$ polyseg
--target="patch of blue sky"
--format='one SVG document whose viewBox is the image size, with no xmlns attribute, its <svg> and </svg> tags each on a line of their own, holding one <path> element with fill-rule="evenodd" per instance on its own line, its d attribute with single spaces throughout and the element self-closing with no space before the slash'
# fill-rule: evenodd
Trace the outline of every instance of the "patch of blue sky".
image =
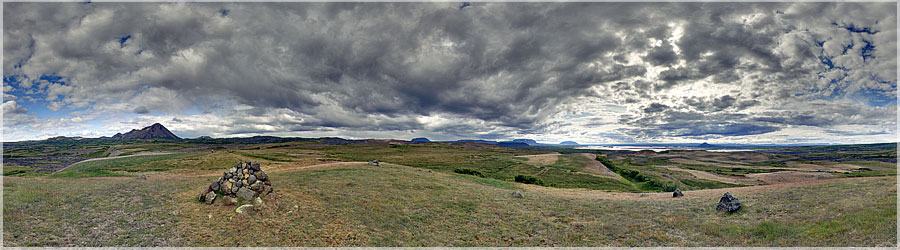
<svg viewBox="0 0 900 250">
<path fill-rule="evenodd" d="M 830 70 L 834 68 L 835 68 L 834 64 L 831 59 L 832 58 L 823 55 L 821 56 L 819 56 L 821 63 L 827 66 L 827 69 L 825 70 Z"/>
<path fill-rule="evenodd" d="M 869 41 L 864 39 L 862 40 L 866 45 L 862 48 L 861 48 L 860 52 L 863 59 L 865 61 L 870 58 L 874 58 L 873 51 L 874 53 L 875 46 Z"/>
<path fill-rule="evenodd" d="M 882 91 L 867 90 L 859 92 L 848 97 L 849 99 L 862 102 L 869 106 L 875 106 L 880 107 L 896 105 L 897 104 L 897 100 L 895 96 L 892 96 Z"/>
<path fill-rule="evenodd" d="M 853 48 L 854 44 L 852 40 L 851 39 L 850 43 L 843 47 L 842 54 L 842 55 L 846 55 L 849 50 Z"/>
<path fill-rule="evenodd" d="M 581 113 L 573 114 L 568 114 L 563 117 L 566 119 L 570 119 L 581 118 L 585 117 L 594 116 L 594 114 L 592 114 L 585 112 L 579 112 Z"/>
<path fill-rule="evenodd" d="M 128 35 L 123 37 L 119 39 L 120 47 L 120 48 L 124 48 L 125 46 L 126 41 L 133 37 L 130 34 Z"/>
<path fill-rule="evenodd" d="M 874 30 L 869 27 L 863 27 L 865 26 L 858 27 L 854 24 L 850 24 L 845 26 L 842 26 L 835 22 L 832 22 L 832 24 L 838 27 L 848 30 L 849 32 L 856 33 L 876 34 L 879 32 L 875 30 Z"/>
<path fill-rule="evenodd" d="M 53 74 L 46 74 L 41 76 L 36 80 L 31 80 L 24 76 L 20 75 L 16 75 L 4 76 L 3 81 L 4 85 L 14 86 L 13 90 L 7 93 L 17 97 L 16 103 L 22 108 L 28 111 L 28 114 L 34 116 L 42 118 L 57 118 L 70 117 L 72 112 L 83 111 L 89 109 L 91 105 L 85 107 L 73 109 L 63 104 L 59 109 L 54 111 L 49 109 L 51 102 L 46 100 L 48 96 L 42 88 L 47 87 L 39 85 L 40 81 L 45 81 L 50 83 L 68 85 L 64 77 Z M 28 89 L 20 87 L 23 81 L 31 81 L 31 85 Z M 56 100 L 61 101 L 63 97 L 58 95 Z"/>
<path fill-rule="evenodd" d="M 38 79 L 47 81 L 51 83 L 56 83 L 65 85 L 64 77 L 53 74 L 43 74 L 45 75 L 41 75 Z"/>
</svg>

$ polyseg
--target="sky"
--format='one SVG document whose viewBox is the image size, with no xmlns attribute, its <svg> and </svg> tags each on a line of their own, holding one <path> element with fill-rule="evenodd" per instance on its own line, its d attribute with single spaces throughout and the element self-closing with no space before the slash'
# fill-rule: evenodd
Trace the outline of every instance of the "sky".
<svg viewBox="0 0 900 250">
<path fill-rule="evenodd" d="M 243 137 L 259 135 L 302 137 L 385 138 L 406 139 L 425 137 L 434 140 L 479 139 L 496 140 L 533 139 L 543 143 L 574 141 L 584 144 L 649 143 L 868 143 L 897 142 L 897 3 L 464 3 L 3 3 L 3 8 L 3 141 L 39 140 L 57 136 L 101 137 L 161 123 L 180 137 Z"/>
</svg>

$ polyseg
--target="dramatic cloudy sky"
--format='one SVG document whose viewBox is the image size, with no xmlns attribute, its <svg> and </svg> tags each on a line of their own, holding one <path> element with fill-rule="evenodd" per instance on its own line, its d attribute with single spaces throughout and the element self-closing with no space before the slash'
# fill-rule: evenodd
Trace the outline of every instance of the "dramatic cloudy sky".
<svg viewBox="0 0 900 250">
<path fill-rule="evenodd" d="M 160 122 L 181 137 L 226 137 L 258 135 L 363 138 L 499 139 L 528 138 L 549 143 L 571 140 L 583 143 L 682 142 L 741 143 L 853 143 L 897 141 L 897 5 L 891 3 L 474 3 L 461 9 L 461 3 L 196 3 L 3 3 L 3 141 L 42 139 L 58 135 L 94 137 L 107 136 Z"/>
</svg>

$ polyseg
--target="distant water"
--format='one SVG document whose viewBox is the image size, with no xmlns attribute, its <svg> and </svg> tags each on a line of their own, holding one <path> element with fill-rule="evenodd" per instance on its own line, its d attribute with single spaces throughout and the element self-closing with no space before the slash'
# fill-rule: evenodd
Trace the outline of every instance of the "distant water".
<svg viewBox="0 0 900 250">
<path fill-rule="evenodd" d="M 675 147 L 653 146 L 584 146 L 582 147 L 576 147 L 576 149 L 587 149 L 604 150 L 627 151 L 635 151 L 650 150 L 656 152 L 662 152 L 672 150 L 701 150 L 709 152 L 750 152 L 755 151 L 750 149 L 706 149 L 702 148 L 682 147 Z"/>
</svg>

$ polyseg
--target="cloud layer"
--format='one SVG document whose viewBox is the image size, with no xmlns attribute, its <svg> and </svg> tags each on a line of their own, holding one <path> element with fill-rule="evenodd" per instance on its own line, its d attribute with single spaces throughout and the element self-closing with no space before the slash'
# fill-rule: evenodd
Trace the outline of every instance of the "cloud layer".
<svg viewBox="0 0 900 250">
<path fill-rule="evenodd" d="M 183 3 L 4 3 L 4 140 L 37 139 L 55 135 L 107 135 L 160 121 L 181 136 L 241 136 L 261 134 L 300 136 L 475 138 L 530 138 L 548 142 L 568 140 L 599 143 L 675 141 L 778 142 L 824 141 L 865 142 L 896 135 L 896 3 L 476 3 L 461 9 L 458 3 L 245 3 L 241 4 Z"/>
</svg>

